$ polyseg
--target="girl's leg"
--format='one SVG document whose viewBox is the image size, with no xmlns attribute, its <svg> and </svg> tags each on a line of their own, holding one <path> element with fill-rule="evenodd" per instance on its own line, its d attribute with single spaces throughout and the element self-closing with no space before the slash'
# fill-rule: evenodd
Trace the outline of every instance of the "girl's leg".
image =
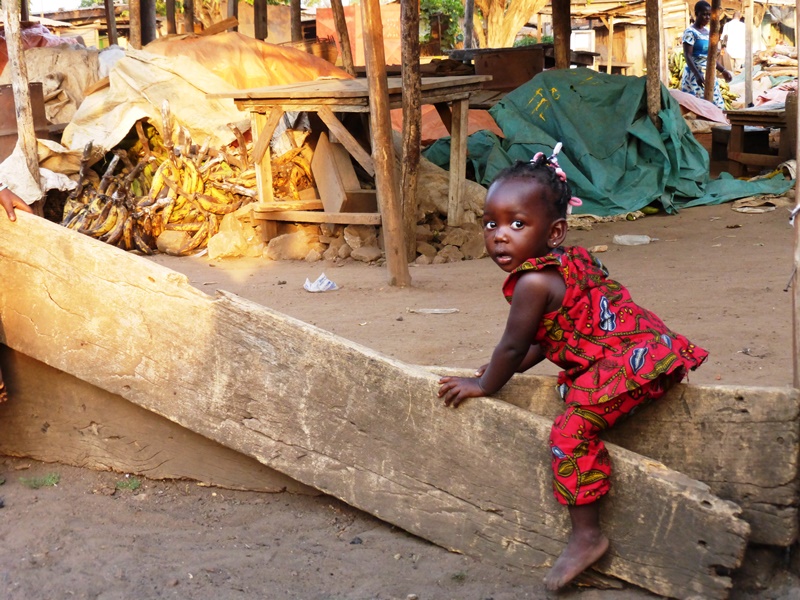
<svg viewBox="0 0 800 600">
<path fill-rule="evenodd" d="M 602 557 L 608 549 L 609 543 L 608 539 L 601 531 L 599 521 L 599 502 L 593 502 L 589 504 L 569 506 L 568 509 L 572 525 L 572 531 L 566 547 L 558 558 L 553 566 L 544 578 L 545 587 L 551 591 L 555 591 L 563 587 Z"/>
</svg>

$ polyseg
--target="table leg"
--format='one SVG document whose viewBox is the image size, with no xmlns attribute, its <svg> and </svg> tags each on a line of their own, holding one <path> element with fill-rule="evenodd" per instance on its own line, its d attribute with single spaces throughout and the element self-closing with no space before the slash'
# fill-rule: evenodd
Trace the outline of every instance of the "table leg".
<svg viewBox="0 0 800 600">
<path fill-rule="evenodd" d="M 268 109 L 270 113 L 251 112 L 251 128 L 254 139 L 254 164 L 259 202 L 268 203 L 274 201 L 269 141 L 273 133 L 267 130 L 267 124 L 271 121 L 270 117 L 278 109 Z M 256 155 L 261 155 L 263 152 L 263 157 L 258 161 Z"/>
<path fill-rule="evenodd" d="M 448 205 L 448 225 L 455 227 L 463 223 L 464 211 L 467 146 L 468 122 L 468 113 L 469 103 L 468 99 L 452 101 L 452 117 L 449 190 Z"/>
<path fill-rule="evenodd" d="M 746 165 L 735 160 L 729 159 L 732 154 L 744 152 L 744 125 L 732 124 L 730 134 L 728 145 L 729 167 L 731 174 L 735 177 L 739 177 L 743 176 L 747 173 L 747 169 Z"/>
</svg>

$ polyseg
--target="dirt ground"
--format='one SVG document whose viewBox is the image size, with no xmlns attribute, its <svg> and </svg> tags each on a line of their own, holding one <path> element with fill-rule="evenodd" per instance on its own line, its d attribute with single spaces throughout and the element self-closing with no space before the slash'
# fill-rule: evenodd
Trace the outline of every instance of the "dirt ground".
<svg viewBox="0 0 800 600">
<path fill-rule="evenodd" d="M 1 495 L 6 505 L 0 512 L 0 597 L 23 600 L 70 598 L 124 599 L 133 598 L 204 598 L 401 599 L 537 599 L 549 597 L 541 585 L 542 572 L 516 573 L 443 550 L 330 498 L 232 491 L 200 486 L 193 482 L 142 480 L 140 489 L 107 494 L 119 482 L 131 482 L 124 474 L 92 471 L 10 457 L 0 458 Z M 656 215 L 633 221 L 599 224 L 589 231 L 571 231 L 567 243 L 589 247 L 607 243 L 608 251 L 599 255 L 615 278 L 628 285 L 637 301 L 655 311 L 672 327 L 711 352 L 710 361 L 690 377 L 696 383 L 784 386 L 792 384 L 792 293 L 785 291 L 791 273 L 793 235 L 785 208 L 762 214 L 740 214 L 727 205 L 687 209 L 674 216 Z M 409 363 L 474 367 L 486 362 L 504 326 L 508 308 L 499 291 L 504 275 L 489 259 L 411 268 L 413 285 L 405 290 L 387 286 L 387 268 L 352 262 L 333 264 L 241 259 L 211 262 L 207 259 L 158 256 L 154 260 L 186 274 L 194 285 L 212 295 L 215 289 L 229 290 Z M 800 582 L 783 569 L 759 589 L 754 578 L 738 577 L 732 598 L 800 598 Z M 652 596 L 634 587 L 619 590 L 571 589 L 558 597 L 590 600 L 642 599 Z M 314 279 L 323 272 L 341 287 L 338 291 L 314 294 L 302 290 L 306 278 Z M 658 240 L 643 246 L 614 246 L 614 234 L 646 234 Z M 23 480 L 52 473 L 61 476 L 57 486 L 29 489 Z M 413 309 L 457 309 L 449 314 L 418 314 Z M 554 367 L 542 366 L 538 373 L 556 373 Z"/>
</svg>

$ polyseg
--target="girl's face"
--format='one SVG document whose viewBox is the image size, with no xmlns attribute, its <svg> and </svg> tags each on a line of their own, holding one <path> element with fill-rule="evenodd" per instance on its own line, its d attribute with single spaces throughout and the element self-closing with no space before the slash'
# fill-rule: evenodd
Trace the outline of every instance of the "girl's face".
<svg viewBox="0 0 800 600">
<path fill-rule="evenodd" d="M 700 29 L 706 27 L 710 23 L 711 15 L 711 10 L 708 8 L 701 8 L 696 11 L 695 18 L 695 24 L 699 30 Z"/>
<path fill-rule="evenodd" d="M 529 258 L 536 258 L 546 255 L 555 247 L 562 243 L 566 235 L 567 227 L 566 220 L 562 218 L 553 218 L 551 210 L 548 205 L 552 192 L 536 179 L 526 178 L 512 178 L 498 181 L 492 184 L 488 191 L 484 209 L 483 221 L 485 244 L 489 255 L 504 271 L 511 272 Z"/>
</svg>

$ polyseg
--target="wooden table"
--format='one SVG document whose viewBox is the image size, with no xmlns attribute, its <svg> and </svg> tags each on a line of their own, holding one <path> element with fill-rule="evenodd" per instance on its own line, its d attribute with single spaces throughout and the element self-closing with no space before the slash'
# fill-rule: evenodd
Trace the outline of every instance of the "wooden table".
<svg viewBox="0 0 800 600">
<path fill-rule="evenodd" d="M 372 156 L 345 127 L 334 113 L 369 113 L 369 96 L 367 79 L 327 79 L 216 94 L 209 94 L 209 98 L 232 98 L 239 109 L 249 111 L 254 142 L 253 161 L 255 165 L 259 200 L 265 204 L 273 201 L 272 177 L 269 144 L 277 124 L 285 111 L 315 111 L 329 130 L 366 172 L 374 176 L 375 170 Z M 492 77 L 474 75 L 421 78 L 421 104 L 434 104 L 451 136 L 450 175 L 448 206 L 448 222 L 453 226 L 463 221 L 465 184 L 467 133 L 467 118 L 470 95 L 482 89 L 482 84 Z M 400 108 L 402 100 L 402 80 L 398 77 L 390 77 L 387 82 L 390 108 Z M 336 216 L 337 222 L 362 223 L 366 217 L 361 213 L 341 213 Z M 273 212 L 269 217 L 276 220 L 281 214 Z M 373 223 L 376 215 L 367 213 Z"/>
<path fill-rule="evenodd" d="M 732 175 L 738 177 L 746 175 L 748 165 L 771 168 L 777 167 L 781 163 L 789 159 L 794 153 L 790 140 L 791 136 L 787 135 L 787 117 L 785 109 L 769 109 L 747 108 L 749 109 L 730 110 L 726 112 L 731 125 L 731 130 L 728 145 L 728 151 L 729 169 Z M 781 129 L 778 155 L 747 152 L 745 148 L 745 141 L 744 130 L 745 126 L 755 126 Z"/>
</svg>

